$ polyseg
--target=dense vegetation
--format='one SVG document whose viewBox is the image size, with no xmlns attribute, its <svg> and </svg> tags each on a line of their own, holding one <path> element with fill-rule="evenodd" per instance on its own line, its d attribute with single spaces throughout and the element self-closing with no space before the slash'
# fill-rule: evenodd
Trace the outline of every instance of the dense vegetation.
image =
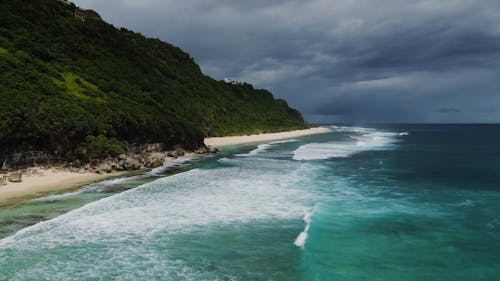
<svg viewBox="0 0 500 281">
<path fill-rule="evenodd" d="M 56 0 L 33 0 L 27 1 L 1 0 L 0 8 L 0 160 L 15 151 L 31 149 L 45 151 L 63 158 L 87 146 L 94 147 L 91 151 L 98 153 L 102 145 L 114 147 L 118 152 L 117 143 L 135 143 L 162 142 L 168 146 L 181 145 L 187 148 L 197 148 L 202 142 L 203 137 L 294 129 L 305 127 L 301 114 L 287 105 L 284 100 L 275 100 L 270 92 L 263 90 L 256 90 L 250 85 L 234 85 L 215 80 L 203 74 L 190 56 L 178 48 L 157 39 L 150 39 L 123 28 L 118 29 L 102 21 L 95 12 L 82 10 L 73 5 Z"/>
</svg>

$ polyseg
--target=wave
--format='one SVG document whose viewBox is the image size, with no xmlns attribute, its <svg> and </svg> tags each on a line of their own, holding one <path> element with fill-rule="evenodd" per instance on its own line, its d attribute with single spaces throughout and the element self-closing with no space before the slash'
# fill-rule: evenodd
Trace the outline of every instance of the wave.
<svg viewBox="0 0 500 281">
<path fill-rule="evenodd" d="M 74 191 L 61 194 L 59 194 L 51 195 L 33 199 L 32 202 L 52 202 L 61 200 L 78 195 L 83 193 L 90 192 L 100 189 L 102 187 L 95 184 L 92 184 Z"/>
<path fill-rule="evenodd" d="M 475 207 L 476 205 L 476 204 L 473 200 L 467 199 L 467 200 L 457 203 L 451 204 L 452 206 L 461 207 Z"/>
<path fill-rule="evenodd" d="M 313 210 L 306 213 L 303 219 L 306 224 L 306 225 L 304 229 L 297 237 L 294 243 L 297 247 L 304 248 L 308 235 L 308 231 L 309 231 L 313 213 L 314 213 L 314 208 Z"/>
<path fill-rule="evenodd" d="M 103 243 L 151 236 L 160 231 L 171 233 L 185 233 L 209 227 L 219 227 L 222 223 L 227 223 L 296 218 L 304 214 L 315 195 L 295 187 L 305 180 L 302 175 L 313 170 L 307 165 L 288 162 L 289 166 L 283 174 L 282 166 L 268 167 L 259 169 L 245 169 L 234 167 L 205 170 L 196 169 L 160 179 L 106 198 L 93 202 L 48 221 L 41 222 L 35 225 L 21 230 L 14 235 L 0 241 L 0 247 L 11 247 L 28 252 L 54 247 L 58 245 L 72 245 L 82 243 Z"/>
<path fill-rule="evenodd" d="M 293 152 L 294 156 L 293 157 L 294 160 L 319 160 L 333 158 L 344 158 L 360 152 L 372 150 L 377 150 L 389 148 L 397 141 L 396 137 L 398 133 L 373 131 L 369 128 L 369 132 L 361 135 L 355 135 L 351 136 L 352 141 L 343 141 L 323 143 L 311 143 L 301 146 Z"/>
<path fill-rule="evenodd" d="M 217 162 L 222 163 L 231 163 L 232 161 L 232 159 L 225 157 L 218 159 Z"/>
<path fill-rule="evenodd" d="M 271 144 L 261 144 L 257 146 L 257 148 L 247 153 L 243 154 L 236 154 L 236 156 L 243 156 L 245 157 L 257 155 L 257 154 L 266 150 L 271 147 Z"/>
<path fill-rule="evenodd" d="M 286 139 L 288 140 L 283 140 L 271 142 L 270 144 L 278 144 L 287 143 L 296 142 L 300 140 L 294 139 Z"/>
<path fill-rule="evenodd" d="M 236 154 L 236 156 L 241 156 L 245 157 L 254 156 L 258 154 L 267 150 L 273 146 L 277 144 L 289 143 L 299 141 L 296 139 L 290 139 L 286 140 L 283 140 L 275 141 L 258 145 L 256 149 L 250 151 L 250 152 L 242 154 Z"/>
<path fill-rule="evenodd" d="M 337 132 L 349 132 L 360 133 L 364 133 L 373 132 L 377 130 L 373 128 L 359 127 L 340 126 L 331 126 L 332 129 Z"/>
<path fill-rule="evenodd" d="M 194 159 L 193 157 L 186 157 L 184 158 L 180 158 L 172 160 L 167 161 L 161 166 L 153 169 L 145 174 L 145 176 L 156 176 L 160 175 L 166 171 L 170 170 L 170 169 L 182 167 L 190 164 Z"/>
<path fill-rule="evenodd" d="M 169 161 L 166 161 L 163 166 L 155 168 L 150 171 L 140 175 L 120 177 L 88 185 L 81 188 L 75 191 L 59 194 L 50 195 L 38 198 L 31 200 L 34 202 L 52 202 L 65 199 L 85 193 L 92 192 L 98 192 L 107 187 L 113 186 L 125 183 L 131 181 L 138 180 L 151 177 L 159 176 L 170 169 L 182 167 L 187 165 L 192 162 L 194 158 L 189 157 L 185 158 L 182 158 Z"/>
</svg>

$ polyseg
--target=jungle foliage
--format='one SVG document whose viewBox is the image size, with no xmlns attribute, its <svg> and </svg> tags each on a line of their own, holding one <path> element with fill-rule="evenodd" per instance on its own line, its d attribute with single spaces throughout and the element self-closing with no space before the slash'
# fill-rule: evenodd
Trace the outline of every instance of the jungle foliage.
<svg viewBox="0 0 500 281">
<path fill-rule="evenodd" d="M 169 146 L 181 145 L 188 149 L 200 146 L 204 137 L 298 129 L 306 126 L 300 113 L 289 107 L 285 101 L 275 99 L 267 90 L 256 90 L 250 85 L 234 85 L 215 80 L 203 74 L 191 57 L 180 49 L 157 39 L 152 39 L 123 28 L 119 29 L 102 21 L 95 12 L 82 10 L 73 5 L 56 0 L 33 0 L 27 1 L 1 0 L 0 5 L 0 155 L 26 149 L 44 150 L 62 156 L 72 154 L 81 147 L 104 144 L 115 154 L 116 142 L 129 143 L 161 142 Z"/>
</svg>

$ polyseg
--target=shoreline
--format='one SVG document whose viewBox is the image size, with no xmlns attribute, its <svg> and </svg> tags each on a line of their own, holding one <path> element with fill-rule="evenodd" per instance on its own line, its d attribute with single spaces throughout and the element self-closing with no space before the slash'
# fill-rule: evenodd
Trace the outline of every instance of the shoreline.
<svg viewBox="0 0 500 281">
<path fill-rule="evenodd" d="M 316 127 L 314 128 L 282 132 L 258 134 L 241 136 L 214 137 L 210 138 L 205 138 L 204 143 L 208 146 L 212 147 L 217 148 L 235 145 L 249 144 L 262 142 L 271 141 L 294 138 L 299 137 L 323 133 L 331 132 L 331 129 L 324 127 Z"/>
<path fill-rule="evenodd" d="M 29 175 L 23 175 L 22 182 L 17 183 L 9 182 L 5 185 L 0 186 L 0 205 L 7 205 L 14 202 L 21 202 L 27 199 L 33 199 L 51 192 L 55 192 L 79 188 L 89 184 L 94 183 L 121 176 L 128 172 L 114 172 L 101 174 L 88 171 L 81 173 L 57 167 L 43 168 L 35 167 L 38 173 Z M 234 136 L 207 138 L 204 141 L 205 145 L 216 148 L 235 145 L 247 144 L 286 139 L 329 132 L 332 131 L 328 128 L 324 127 L 316 127 L 314 128 L 282 132 L 240 136 Z M 179 158 L 188 157 L 192 157 L 195 153 L 187 153 L 186 155 Z M 165 163 L 178 158 L 167 158 Z"/>
<path fill-rule="evenodd" d="M 11 182 L 7 181 L 5 185 L 0 185 L 0 206 L 15 204 L 20 203 L 28 199 L 32 199 L 44 196 L 51 192 L 68 191 L 80 188 L 87 185 L 122 176 L 135 172 L 140 172 L 140 170 L 130 171 L 117 171 L 105 173 L 100 173 L 88 171 L 80 172 L 70 171 L 67 169 L 56 166 L 48 168 L 32 167 L 37 172 L 27 175 L 23 173 L 22 182 Z M 177 159 L 190 158 L 195 156 L 195 153 L 186 153 L 185 155 L 177 157 L 166 157 L 163 165 Z M 145 171 L 148 169 L 142 169 Z"/>
<path fill-rule="evenodd" d="M 43 195 L 44 193 L 68 190 L 84 186 L 93 183 L 102 181 L 123 175 L 125 172 L 118 172 L 105 174 L 101 174 L 89 172 L 82 173 L 72 172 L 59 168 L 36 168 L 40 173 L 36 175 L 24 176 L 22 182 L 17 183 L 9 182 L 6 185 L 0 186 L 0 205 L 7 204 L 13 201 L 21 201 L 24 199 L 30 199 L 38 197 L 37 195 Z"/>
</svg>

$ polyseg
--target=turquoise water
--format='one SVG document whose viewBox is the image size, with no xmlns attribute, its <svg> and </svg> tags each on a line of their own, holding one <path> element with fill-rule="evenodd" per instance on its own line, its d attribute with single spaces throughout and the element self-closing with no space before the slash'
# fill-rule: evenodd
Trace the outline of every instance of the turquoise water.
<svg viewBox="0 0 500 281">
<path fill-rule="evenodd" d="M 124 191 L 152 181 L 156 179 L 185 171 L 201 165 L 210 160 L 210 157 L 199 157 L 197 158 L 184 158 L 175 160 L 168 163 L 162 167 L 146 172 L 132 173 L 119 178 L 112 179 L 85 186 L 80 189 L 72 191 L 55 192 L 36 199 L 25 199 L 19 203 L 13 205 L 8 202 L 0 206 L 0 239 L 11 235 L 21 229 L 35 224 L 41 221 L 48 220 L 89 203 Z"/>
<path fill-rule="evenodd" d="M 500 270 L 500 127 L 492 125 L 400 125 L 364 128 L 348 127 L 334 127 L 332 132 L 298 139 L 227 149 L 220 156 L 200 162 L 176 174 L 159 174 L 144 182 L 132 180 L 124 190 L 114 190 L 111 195 L 84 200 L 85 196 L 96 196 L 101 187 L 81 193 L 50 197 L 38 208 L 46 210 L 51 205 L 79 208 L 26 228 L 0 241 L 0 280 L 382 280 L 499 280 Z M 15 209 L 8 217 L 15 217 L 20 209 Z"/>
</svg>

